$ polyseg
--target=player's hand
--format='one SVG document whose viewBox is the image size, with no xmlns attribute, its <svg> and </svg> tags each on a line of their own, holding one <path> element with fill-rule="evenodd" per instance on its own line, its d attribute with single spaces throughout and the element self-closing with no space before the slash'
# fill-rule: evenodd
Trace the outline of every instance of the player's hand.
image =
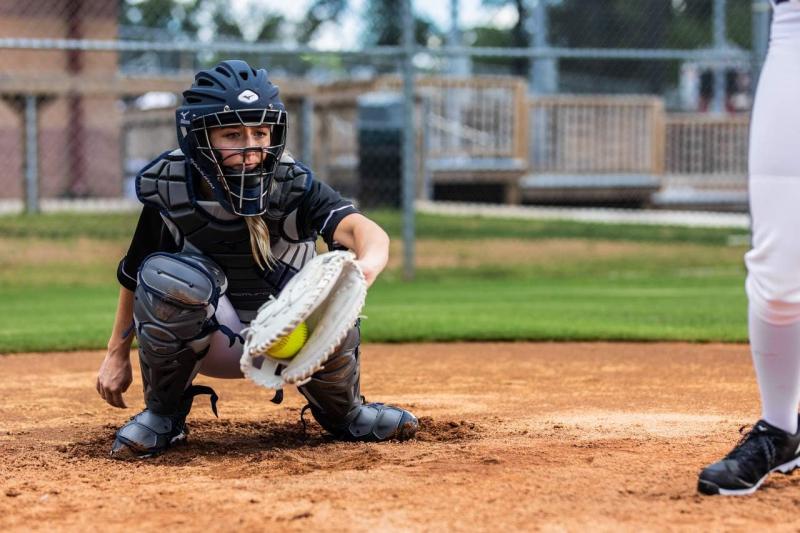
<svg viewBox="0 0 800 533">
<path fill-rule="evenodd" d="M 383 263 L 375 263 L 365 258 L 365 259 L 356 260 L 355 262 L 360 268 L 366 279 L 367 287 L 370 287 L 383 269 Z"/>
<path fill-rule="evenodd" d="M 132 371 L 129 353 L 125 354 L 120 354 L 110 350 L 106 355 L 100 367 L 97 378 L 96 384 L 96 388 L 100 396 L 107 402 L 114 407 L 123 408 L 127 407 L 122 396 L 132 382 Z"/>
</svg>

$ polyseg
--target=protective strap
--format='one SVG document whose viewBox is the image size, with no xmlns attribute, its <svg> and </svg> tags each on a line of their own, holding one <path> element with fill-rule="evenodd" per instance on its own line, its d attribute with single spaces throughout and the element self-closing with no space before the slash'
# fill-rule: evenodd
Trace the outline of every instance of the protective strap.
<svg viewBox="0 0 800 533">
<path fill-rule="evenodd" d="M 275 393 L 273 397 L 270 401 L 273 403 L 278 404 L 282 403 L 284 396 L 283 389 L 276 389 Z M 276 366 L 275 375 L 278 377 L 285 367 L 285 365 L 280 364 Z"/>
<path fill-rule="evenodd" d="M 215 391 L 210 386 L 196 385 L 191 385 L 184 391 L 184 395 L 183 397 L 184 401 L 188 400 L 189 409 L 195 396 L 200 395 L 210 395 L 210 400 L 212 411 L 218 419 L 217 402 L 219 398 Z"/>
<path fill-rule="evenodd" d="M 134 331 L 135 327 L 135 321 L 131 319 L 131 322 L 129 326 L 122 332 L 121 338 L 123 339 L 127 339 L 130 334 Z"/>
<path fill-rule="evenodd" d="M 237 339 L 238 339 L 243 346 L 245 341 L 243 336 L 235 332 L 225 325 L 218 322 L 218 321 L 215 315 L 211 320 L 213 324 L 211 331 L 219 331 L 227 337 L 229 341 L 229 347 L 232 347 Z"/>
<path fill-rule="evenodd" d="M 300 419 L 302 423 L 304 438 L 308 438 L 307 429 L 307 423 L 304 417 L 306 411 L 311 408 L 311 404 L 307 403 L 301 410 L 300 415 Z"/>
</svg>

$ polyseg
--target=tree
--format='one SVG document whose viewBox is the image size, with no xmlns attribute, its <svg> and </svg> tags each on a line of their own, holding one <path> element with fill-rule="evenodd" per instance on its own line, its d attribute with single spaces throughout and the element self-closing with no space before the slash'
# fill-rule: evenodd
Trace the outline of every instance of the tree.
<svg viewBox="0 0 800 533">
<path fill-rule="evenodd" d="M 478 27 L 474 29 L 475 40 L 473 44 L 477 46 L 490 46 L 527 48 L 532 44 L 532 37 L 526 26 L 529 15 L 528 6 L 529 0 L 482 0 L 483 5 L 490 7 L 500 7 L 513 4 L 517 12 L 517 19 L 510 32 L 492 27 Z M 526 58 L 476 58 L 474 62 L 477 68 L 481 64 L 490 64 L 507 66 L 512 74 L 519 76 L 527 76 L 529 70 L 530 60 Z"/>
<path fill-rule="evenodd" d="M 609 0 L 599 1 L 577 0 L 537 0 L 550 2 L 548 41 L 554 46 L 570 48 L 619 48 L 656 49 L 660 48 L 693 49 L 710 47 L 712 43 L 711 30 L 712 26 L 713 0 Z M 590 89 L 603 90 L 596 82 L 605 78 L 609 83 L 609 89 L 616 87 L 654 92 L 661 92 L 675 84 L 679 63 L 674 61 L 624 60 L 594 60 L 560 60 L 559 67 L 565 82 L 570 78 L 584 77 L 593 80 Z M 531 36 L 524 26 L 531 0 L 482 0 L 485 6 L 514 6 L 518 15 L 516 24 L 509 33 L 490 27 L 477 27 L 472 30 L 475 46 L 529 46 Z M 728 40 L 744 48 L 750 47 L 750 0 L 728 0 L 727 19 L 729 23 Z M 475 61 L 476 65 L 492 64 L 505 67 L 514 74 L 523 75 L 527 73 L 527 60 L 495 59 L 482 58 Z"/>
<path fill-rule="evenodd" d="M 361 36 L 363 47 L 402 45 L 403 23 L 404 18 L 402 6 L 403 2 L 396 0 L 368 0 L 365 13 L 366 28 Z M 417 44 L 426 45 L 433 36 L 441 37 L 441 32 L 433 22 L 426 18 L 414 16 L 414 37 Z"/>
<path fill-rule="evenodd" d="M 157 41 L 171 41 L 180 40 L 204 42 L 225 40 L 230 41 L 247 41 L 270 42 L 278 39 L 285 22 L 283 15 L 272 13 L 263 2 L 251 1 L 246 4 L 244 14 L 236 12 L 227 0 L 125 0 L 120 13 L 120 37 L 127 39 Z M 198 49 L 190 52 L 123 52 L 120 56 L 123 68 L 142 68 L 162 70 L 194 70 L 211 65 L 223 59 L 229 58 L 229 54 L 202 53 Z M 257 54 L 240 54 L 236 57 L 257 65 L 264 63 L 264 58 Z"/>
<path fill-rule="evenodd" d="M 297 36 L 298 41 L 302 43 L 309 43 L 325 22 L 338 22 L 341 16 L 346 11 L 348 0 L 313 0 L 308 10 L 304 19 L 300 24 L 298 29 Z"/>
<path fill-rule="evenodd" d="M 274 13 L 261 2 L 248 2 L 245 6 L 245 15 L 239 17 L 228 1 L 224 0 L 125 0 L 123 8 L 120 12 L 120 25 L 126 36 L 135 38 L 137 35 L 149 39 L 171 40 L 177 37 L 181 37 L 193 40 L 205 41 L 215 38 L 250 41 L 254 40 L 263 41 L 275 40 L 280 34 L 280 28 L 286 19 L 280 14 Z"/>
</svg>

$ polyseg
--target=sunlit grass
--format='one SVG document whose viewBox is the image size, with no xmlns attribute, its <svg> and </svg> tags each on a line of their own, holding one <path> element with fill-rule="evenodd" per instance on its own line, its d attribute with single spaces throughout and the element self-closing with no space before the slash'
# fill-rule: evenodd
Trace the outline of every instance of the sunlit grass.
<svg viewBox="0 0 800 533">
<path fill-rule="evenodd" d="M 724 230 L 701 230 L 583 224 L 424 216 L 418 220 L 417 275 L 413 282 L 403 281 L 399 261 L 395 260 L 369 292 L 362 332 L 368 341 L 535 340 L 641 340 L 746 341 L 745 307 L 742 233 Z M 42 351 L 105 347 L 112 323 L 118 289 L 114 271 L 126 249 L 137 218 L 135 214 L 119 215 L 47 215 L 40 217 L 0 217 L 0 353 L 37 350 Z M 375 214 L 395 235 L 400 221 L 396 213 Z M 732 234 L 739 245 L 728 247 Z"/>
</svg>

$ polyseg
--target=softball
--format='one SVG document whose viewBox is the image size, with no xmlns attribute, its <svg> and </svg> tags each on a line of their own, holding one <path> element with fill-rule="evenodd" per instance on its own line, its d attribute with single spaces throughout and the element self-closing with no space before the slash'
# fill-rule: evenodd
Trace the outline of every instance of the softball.
<svg viewBox="0 0 800 533">
<path fill-rule="evenodd" d="M 291 332 L 287 335 L 281 338 L 267 350 L 267 354 L 273 358 L 282 359 L 287 359 L 296 355 L 304 345 L 308 338 L 308 327 L 306 323 L 302 322 Z"/>
</svg>

